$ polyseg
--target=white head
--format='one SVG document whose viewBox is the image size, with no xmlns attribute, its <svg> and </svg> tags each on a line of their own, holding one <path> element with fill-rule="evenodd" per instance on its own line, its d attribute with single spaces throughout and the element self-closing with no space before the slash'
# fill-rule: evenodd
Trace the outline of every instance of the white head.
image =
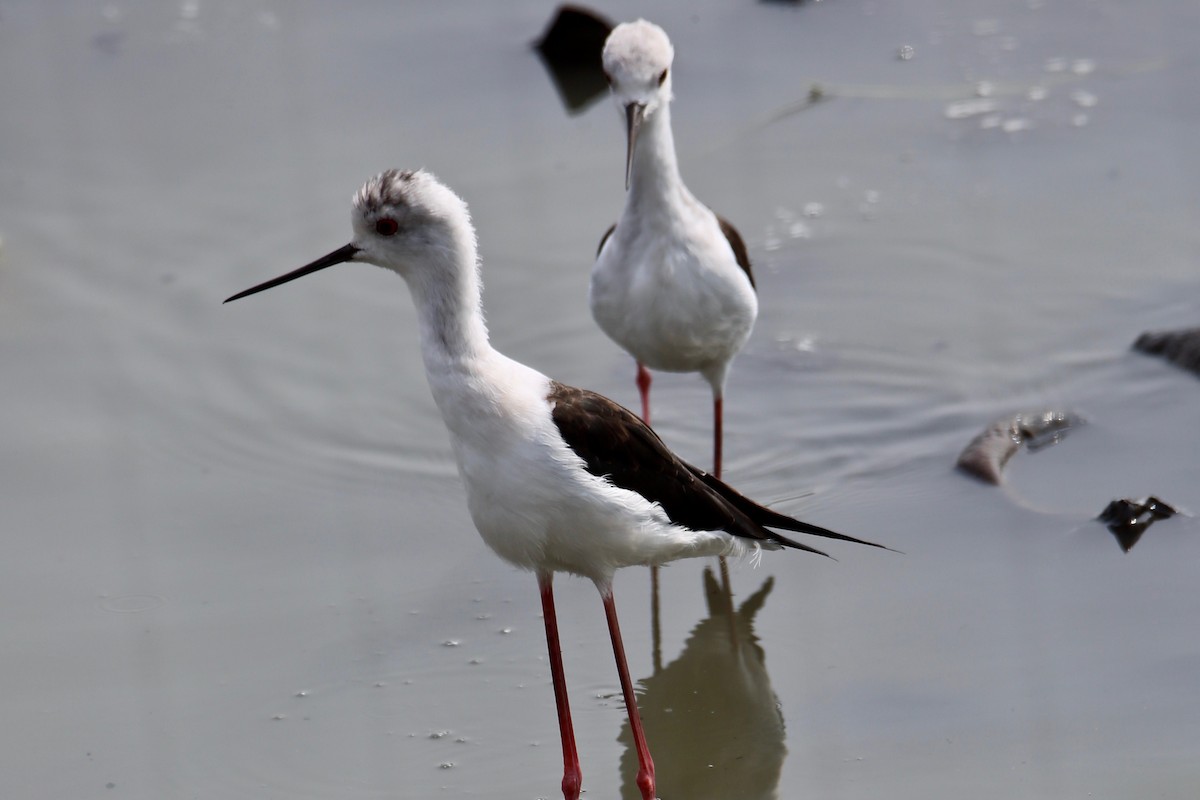
<svg viewBox="0 0 1200 800">
<path fill-rule="evenodd" d="M 605 44 L 602 56 L 603 67 L 612 89 L 614 98 L 625 116 L 628 136 L 626 182 L 627 188 L 638 132 L 644 119 L 649 118 L 672 100 L 670 71 L 674 54 L 673 48 L 665 32 L 658 26 L 640 18 L 635 22 L 619 24 L 610 34 Z"/>
<path fill-rule="evenodd" d="M 430 276 L 421 272 L 461 270 L 464 260 L 473 273 L 475 266 L 475 235 L 465 202 L 430 173 L 423 171 L 403 171 L 391 169 L 367 181 L 354 196 L 352 218 L 354 237 L 350 243 L 303 267 L 232 296 L 226 302 L 268 289 L 336 264 L 352 261 L 371 263 L 394 271 L 407 279 L 426 279 Z"/>
</svg>

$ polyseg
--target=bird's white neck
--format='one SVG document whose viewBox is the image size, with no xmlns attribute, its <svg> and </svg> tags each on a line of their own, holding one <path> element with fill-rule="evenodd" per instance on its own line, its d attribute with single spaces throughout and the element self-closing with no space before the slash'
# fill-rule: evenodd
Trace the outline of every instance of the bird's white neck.
<svg viewBox="0 0 1200 800">
<path fill-rule="evenodd" d="M 670 119 L 670 103 L 663 103 L 655 112 L 644 119 L 636 144 L 626 213 L 641 213 L 643 204 L 650 208 L 661 205 L 662 201 L 685 189 L 679 173 Z"/>
<path fill-rule="evenodd" d="M 430 376 L 440 373 L 469 370 L 482 359 L 495 353 L 490 344 L 482 311 L 481 283 L 473 234 L 468 221 L 445 248 L 439 249 L 433 261 L 406 275 L 418 317 L 421 349 L 426 369 Z"/>
</svg>

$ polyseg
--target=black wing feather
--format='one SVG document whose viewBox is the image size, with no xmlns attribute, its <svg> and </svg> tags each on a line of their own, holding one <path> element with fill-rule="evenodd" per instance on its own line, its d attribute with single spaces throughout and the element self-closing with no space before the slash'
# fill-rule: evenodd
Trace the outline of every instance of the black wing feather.
<svg viewBox="0 0 1200 800">
<path fill-rule="evenodd" d="M 548 399 L 553 403 L 552 417 L 565 441 L 583 459 L 590 474 L 609 478 L 616 486 L 633 491 L 660 505 L 673 521 L 692 530 L 721 530 L 748 539 L 768 541 L 823 555 L 821 551 L 767 529 L 767 525 L 795 531 L 868 544 L 763 508 L 710 475 L 685 463 L 672 453 L 655 433 L 631 412 L 601 395 L 554 382 Z"/>
<path fill-rule="evenodd" d="M 756 289 L 756 284 L 752 271 L 747 249 L 741 236 L 731 223 L 719 215 L 716 215 L 719 226 L 734 253 L 736 262 L 747 275 L 752 287 Z"/>
<path fill-rule="evenodd" d="M 803 533 L 885 549 L 891 549 L 882 545 L 829 530 L 774 511 L 755 502 L 711 474 L 689 465 L 690 469 L 696 477 L 719 494 L 728 502 L 759 525 Z"/>
<path fill-rule="evenodd" d="M 596 256 L 598 257 L 604 246 L 617 227 L 616 223 L 613 223 L 606 231 L 603 235 L 598 246 Z"/>
</svg>

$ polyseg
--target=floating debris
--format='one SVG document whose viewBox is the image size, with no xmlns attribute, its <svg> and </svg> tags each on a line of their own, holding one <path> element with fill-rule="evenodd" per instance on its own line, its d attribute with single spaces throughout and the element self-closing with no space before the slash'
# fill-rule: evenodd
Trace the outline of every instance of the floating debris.
<svg viewBox="0 0 1200 800">
<path fill-rule="evenodd" d="M 562 102 L 570 114 L 578 114 L 607 91 L 607 80 L 603 74 L 602 53 L 604 44 L 613 27 L 611 22 L 587 8 L 571 5 L 560 5 L 554 18 L 541 37 L 533 45 L 550 75 Z"/>
<path fill-rule="evenodd" d="M 1143 332 L 1132 345 L 1134 349 L 1147 354 L 1162 356 L 1171 363 L 1190 371 L 1200 376 L 1200 327 L 1173 331 Z"/>
<path fill-rule="evenodd" d="M 897 53 L 897 58 L 902 61 L 911 61 L 915 54 L 915 49 L 909 44 L 899 46 Z"/>
<path fill-rule="evenodd" d="M 1009 459 L 1024 445 L 1032 451 L 1057 443 L 1073 428 L 1084 422 L 1083 418 L 1071 412 L 1055 411 L 1045 411 L 1034 413 L 1024 413 L 996 420 L 970 442 L 960 455 L 956 467 L 988 483 L 999 485 L 1002 481 L 1002 472 Z"/>
<path fill-rule="evenodd" d="M 1101 522 L 1113 533 L 1123 550 L 1127 552 L 1136 544 L 1148 527 L 1156 521 L 1168 518 L 1178 513 L 1176 509 L 1152 495 L 1141 500 L 1122 499 L 1114 500 L 1107 505 L 1096 519 Z"/>
</svg>

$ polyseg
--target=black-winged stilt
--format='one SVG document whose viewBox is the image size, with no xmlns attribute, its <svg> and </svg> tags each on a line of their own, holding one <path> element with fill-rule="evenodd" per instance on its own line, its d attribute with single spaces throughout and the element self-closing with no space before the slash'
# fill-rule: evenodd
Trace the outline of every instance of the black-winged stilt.
<svg viewBox="0 0 1200 800">
<path fill-rule="evenodd" d="M 768 529 L 772 527 L 865 544 L 871 544 L 781 515 L 756 504 L 716 478 L 679 460 L 637 416 L 602 396 L 558 383 L 492 348 L 483 319 L 476 240 L 466 203 L 428 172 L 388 170 L 367 182 L 354 197 L 352 242 L 299 269 L 230 297 L 226 303 L 342 262 L 366 262 L 390 269 L 406 280 L 415 302 L 424 364 L 432 393 L 448 429 L 473 520 L 486 543 L 502 558 L 536 574 L 540 588 L 564 757 L 563 793 L 567 800 L 578 799 L 581 781 L 563 669 L 552 590 L 552 575 L 561 571 L 592 579 L 601 594 L 639 761 L 638 785 L 647 800 L 655 797 L 653 764 L 645 740 L 620 634 L 612 590 L 613 573 L 622 566 L 655 564 L 690 556 L 751 555 L 785 546 L 820 552 Z"/>
<path fill-rule="evenodd" d="M 699 372 L 711 386 L 713 399 L 713 474 L 721 478 L 723 442 L 723 394 L 729 366 L 749 336 L 759 310 L 747 249 L 736 229 L 693 196 L 680 177 L 670 119 L 673 48 L 664 30 L 648 21 L 619 24 L 610 34 L 603 50 L 603 66 L 626 124 L 626 203 L 618 222 L 604 234 L 592 272 L 589 297 L 593 315 L 602 330 L 636 359 L 643 420 L 650 423 L 650 369 L 674 372 Z"/>
</svg>

